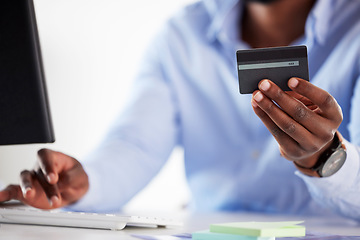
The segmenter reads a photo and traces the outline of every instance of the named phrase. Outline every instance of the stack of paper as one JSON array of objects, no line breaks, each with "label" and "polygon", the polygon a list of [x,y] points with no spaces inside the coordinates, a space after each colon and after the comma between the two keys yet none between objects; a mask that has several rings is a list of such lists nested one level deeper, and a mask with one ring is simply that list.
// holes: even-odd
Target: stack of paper
[{"label": "stack of paper", "polygon": [[210,230],[196,232],[191,235],[194,240],[273,240],[277,237],[294,237],[305,236],[305,227],[298,225],[303,221],[297,221],[295,222],[238,222],[232,223],[214,224],[210,225]]}]

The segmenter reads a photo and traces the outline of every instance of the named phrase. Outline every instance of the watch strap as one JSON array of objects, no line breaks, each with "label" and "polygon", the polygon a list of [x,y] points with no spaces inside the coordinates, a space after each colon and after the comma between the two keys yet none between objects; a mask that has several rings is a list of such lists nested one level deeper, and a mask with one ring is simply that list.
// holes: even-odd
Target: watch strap
[{"label": "watch strap", "polygon": [[319,157],[317,161],[314,166],[310,168],[304,167],[298,164],[294,161],[293,162],[297,168],[307,175],[310,176],[318,177],[322,177],[320,171],[326,162],[333,153],[338,149],[342,147],[345,149],[343,145],[341,140],[342,138],[340,134],[341,133],[336,132],[332,141],[332,143],[329,148],[324,151]]},{"label": "watch strap", "polygon": [[[334,152],[342,146],[342,144],[338,136],[339,135],[335,133],[333,138],[332,143],[328,149],[327,149],[319,156],[318,160],[315,165],[311,168],[310,169],[319,173],[319,172],[325,163]],[[320,174],[319,174],[320,176],[322,175]]]}]

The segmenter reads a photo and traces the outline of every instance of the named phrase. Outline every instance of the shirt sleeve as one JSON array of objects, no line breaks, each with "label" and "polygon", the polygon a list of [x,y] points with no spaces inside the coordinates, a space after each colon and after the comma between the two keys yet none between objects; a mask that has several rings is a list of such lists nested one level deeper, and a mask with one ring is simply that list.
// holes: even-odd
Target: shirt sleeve
[{"label": "shirt sleeve", "polygon": [[349,126],[348,126],[350,134],[350,141],[344,140],[343,142],[347,152],[347,157],[344,164],[339,171],[330,177],[320,178],[310,177],[298,172],[295,173],[304,180],[313,198],[318,201],[319,204],[330,208],[342,215],[348,217],[358,220],[360,220],[360,142],[360,93],[360,76],[355,85],[353,99],[352,97],[351,120]]},{"label": "shirt sleeve", "polygon": [[117,211],[148,183],[157,174],[168,158],[177,142],[178,130],[178,125],[176,105],[171,83],[166,78],[161,62],[161,37],[159,35],[146,53],[139,72],[135,80],[131,97],[125,109],[120,115],[99,147],[86,159],[82,163],[89,177],[90,187],[86,195],[76,203],[69,207],[72,210],[97,212],[110,211]]},{"label": "shirt sleeve", "polygon": [[360,175],[359,171],[360,165],[360,148],[344,140],[344,142],[347,152],[347,158],[344,164],[340,170],[330,177],[320,178],[310,177],[305,175],[298,171],[295,173],[304,180],[312,196],[320,205],[329,207],[342,215],[359,220],[360,212]]}]

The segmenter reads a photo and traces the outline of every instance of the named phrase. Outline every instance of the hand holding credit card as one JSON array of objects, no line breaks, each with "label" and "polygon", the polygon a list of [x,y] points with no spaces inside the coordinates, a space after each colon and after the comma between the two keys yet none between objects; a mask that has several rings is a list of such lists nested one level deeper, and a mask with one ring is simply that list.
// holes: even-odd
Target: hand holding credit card
[{"label": "hand holding credit card", "polygon": [[308,67],[307,50],[306,46],[290,46],[288,47],[282,47],[266,48],[246,50],[238,50],[236,54],[237,56],[237,64],[239,81],[240,91],[241,94],[248,94],[253,92],[258,89],[258,83],[263,79],[268,79],[275,83],[284,91],[290,91],[290,89],[287,85],[288,80],[292,77],[296,77],[309,80]]}]

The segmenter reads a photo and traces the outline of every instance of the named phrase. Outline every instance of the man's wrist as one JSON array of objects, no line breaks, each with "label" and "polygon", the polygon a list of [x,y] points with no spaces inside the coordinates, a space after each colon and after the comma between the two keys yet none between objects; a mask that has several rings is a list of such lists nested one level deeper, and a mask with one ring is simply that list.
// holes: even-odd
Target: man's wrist
[{"label": "man's wrist", "polygon": [[342,142],[343,138],[339,132],[335,132],[333,140],[323,149],[326,149],[316,156],[316,160],[312,167],[307,167],[303,166],[295,161],[294,160],[294,164],[299,171],[306,175],[316,177],[325,177],[330,176],[336,173],[341,167],[345,161],[346,157],[346,148]]},{"label": "man's wrist", "polygon": [[308,176],[316,177],[320,177],[320,176],[316,170],[315,172],[312,168],[308,168],[301,166],[297,163],[295,162],[297,161],[293,161],[294,164],[297,169],[302,173]]}]

